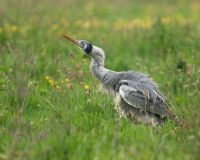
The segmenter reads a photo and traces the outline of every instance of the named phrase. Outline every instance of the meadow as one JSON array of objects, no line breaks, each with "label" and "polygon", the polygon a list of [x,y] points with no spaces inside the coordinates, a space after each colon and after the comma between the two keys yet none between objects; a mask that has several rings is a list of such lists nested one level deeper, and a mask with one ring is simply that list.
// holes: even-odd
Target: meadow
[{"label": "meadow", "polygon": [[[0,159],[72,159],[118,160],[139,159],[164,160],[177,159],[200,159],[200,65],[200,1],[181,0],[173,1],[169,0],[161,1],[156,0],[150,1],[144,0],[138,1],[126,0],[122,1],[118,0],[103,1],[93,0],[86,1],[80,0],[45,0],[41,1],[37,0],[32,1],[24,0],[0,0],[0,7],[0,142]],[[79,48],[63,38],[61,33],[78,40],[84,39],[101,48],[105,51],[106,57],[105,66],[111,70],[120,71],[134,70],[148,74],[159,84],[159,88],[170,102],[174,114],[179,117],[179,122],[168,121],[162,128],[157,127],[153,129],[149,125],[139,124],[134,124],[122,118],[115,112],[113,100],[100,92],[97,92],[99,83],[89,70],[90,58],[82,54]]]}]

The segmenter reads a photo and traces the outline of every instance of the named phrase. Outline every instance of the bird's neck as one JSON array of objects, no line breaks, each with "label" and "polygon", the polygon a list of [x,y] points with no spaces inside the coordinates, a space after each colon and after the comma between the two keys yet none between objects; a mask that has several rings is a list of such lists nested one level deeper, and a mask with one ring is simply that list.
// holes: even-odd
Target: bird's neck
[{"label": "bird's neck", "polygon": [[92,71],[94,76],[101,82],[101,85],[100,90],[101,90],[109,95],[115,96],[114,87],[119,80],[119,76],[118,76],[117,72],[109,70],[109,69],[104,68],[104,65],[105,55],[103,50],[97,47],[93,46],[93,49],[90,55],[92,59],[92,61],[90,67]]},{"label": "bird's neck", "polygon": [[96,78],[100,81],[102,81],[105,76],[107,72],[107,69],[104,68],[104,65],[105,55],[103,50],[95,46],[93,46],[93,50],[90,56],[91,56],[92,60],[91,64],[90,66],[91,70]]}]

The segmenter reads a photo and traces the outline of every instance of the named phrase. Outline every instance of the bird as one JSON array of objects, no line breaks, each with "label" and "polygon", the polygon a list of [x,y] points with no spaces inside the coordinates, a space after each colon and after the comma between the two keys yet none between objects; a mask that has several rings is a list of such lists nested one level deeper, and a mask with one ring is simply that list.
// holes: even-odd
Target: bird
[{"label": "bird", "polygon": [[100,90],[104,93],[108,94],[109,96],[113,97],[115,106],[115,111],[119,114],[120,118],[123,117],[128,120],[134,123],[141,123],[148,124],[154,126],[161,126],[165,123],[167,119],[172,119],[173,121],[176,117],[170,109],[169,110],[170,105],[167,99],[163,95],[159,89],[158,84],[151,79],[148,74],[142,74],[144,73],[134,71],[118,72],[110,70],[104,67],[105,55],[104,51],[100,48],[91,44],[90,42],[83,40],[76,40],[65,35],[61,34],[64,37],[76,45],[81,49],[82,53],[87,55],[91,57],[91,61],[90,68],[93,74],[100,82]]}]

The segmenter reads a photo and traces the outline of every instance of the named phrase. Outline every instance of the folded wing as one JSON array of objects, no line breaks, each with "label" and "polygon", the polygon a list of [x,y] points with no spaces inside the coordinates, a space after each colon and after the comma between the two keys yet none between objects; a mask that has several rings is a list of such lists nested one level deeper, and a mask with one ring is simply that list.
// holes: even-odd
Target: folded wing
[{"label": "folded wing", "polygon": [[[143,92],[141,92],[141,87],[139,91],[137,88],[138,87],[131,87],[127,85],[121,85],[119,89],[120,96],[121,96],[124,101],[130,105],[143,111],[147,111],[148,112],[157,114],[161,116],[166,116],[164,117],[170,116],[170,117],[174,115],[169,111],[169,110],[166,105],[166,102],[162,99],[157,96],[158,97],[154,97],[150,96],[148,97],[145,87]],[[160,93],[155,93],[155,95],[158,94]]]}]

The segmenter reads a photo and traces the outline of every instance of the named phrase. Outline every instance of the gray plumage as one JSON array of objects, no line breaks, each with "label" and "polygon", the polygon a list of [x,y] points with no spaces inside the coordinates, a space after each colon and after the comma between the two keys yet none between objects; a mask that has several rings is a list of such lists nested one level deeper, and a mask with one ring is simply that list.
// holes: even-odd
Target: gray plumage
[{"label": "gray plumage", "polygon": [[89,54],[82,48],[83,53],[85,53],[91,57],[92,61],[90,66],[91,70],[94,75],[101,83],[101,90],[114,98],[116,110],[118,111],[120,115],[131,121],[137,122],[141,122],[155,124],[161,124],[168,116],[172,118],[174,117],[173,113],[168,109],[167,105],[168,103],[160,91],[159,92],[158,85],[151,79],[147,77],[150,76],[139,72],[130,71],[126,72],[117,72],[106,69],[104,66],[105,55],[103,50],[95,46],[94,45],[92,50]]},{"label": "gray plumage", "polygon": [[169,104],[160,91],[159,92],[158,85],[150,78],[147,77],[150,76],[139,72],[130,71],[124,72],[117,72],[104,68],[104,64],[105,56],[104,51],[100,48],[93,46],[88,42],[83,40],[79,41],[74,40],[74,42],[66,36],[69,40],[78,45],[84,54],[86,54],[91,57],[92,61],[90,67],[93,74],[100,82],[100,90],[105,93],[106,93],[114,98],[115,106],[116,111],[120,114],[120,117],[123,117],[133,122],[141,122],[154,125],[155,126],[156,124],[161,125],[169,116],[172,120],[175,116],[168,108]]}]

